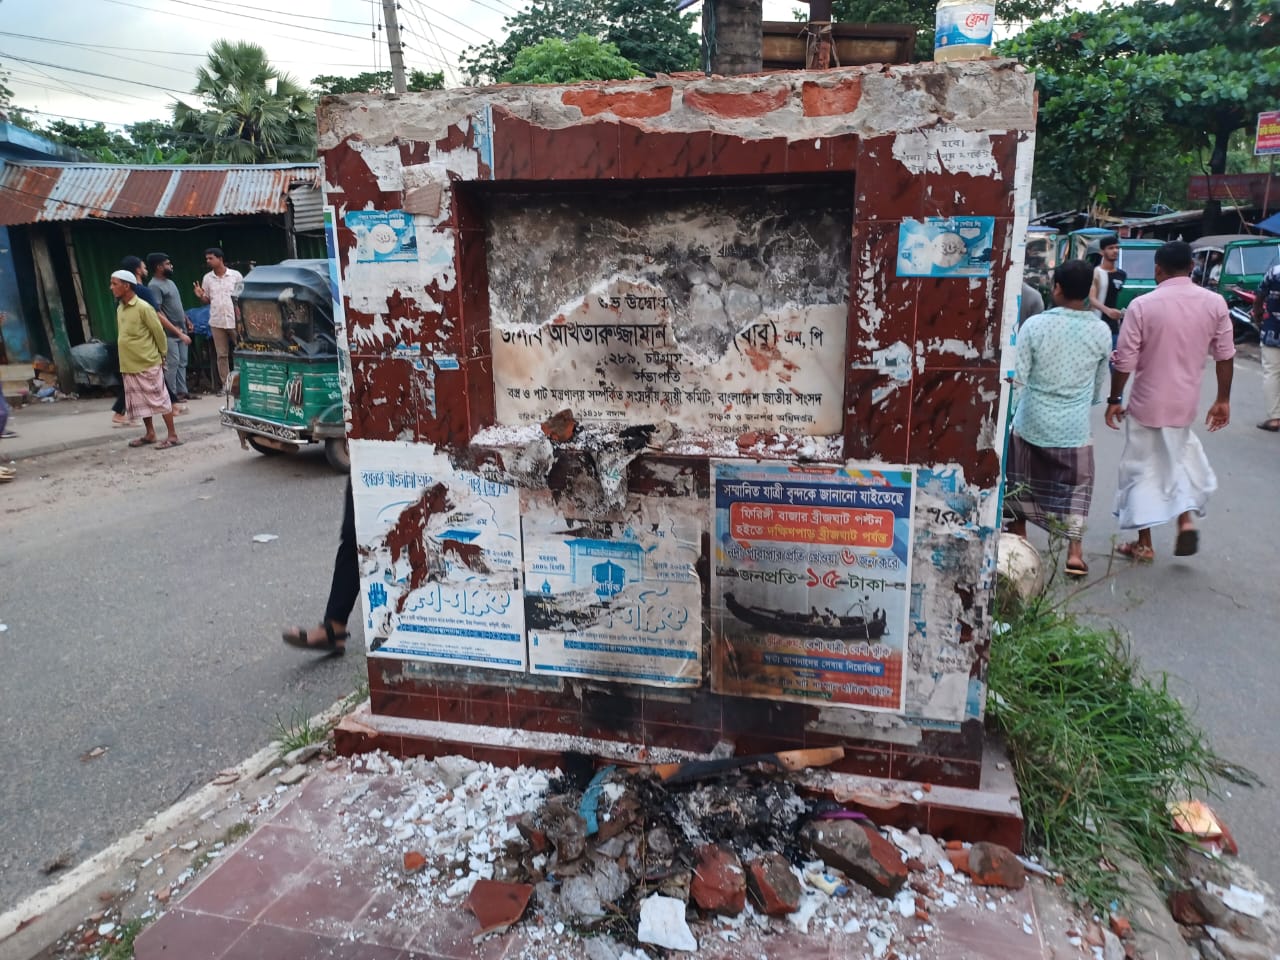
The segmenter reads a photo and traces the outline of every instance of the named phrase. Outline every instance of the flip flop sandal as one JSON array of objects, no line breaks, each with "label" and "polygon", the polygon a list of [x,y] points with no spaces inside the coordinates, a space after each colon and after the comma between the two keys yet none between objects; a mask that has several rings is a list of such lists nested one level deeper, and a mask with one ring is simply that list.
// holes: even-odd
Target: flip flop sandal
[{"label": "flip flop sandal", "polygon": [[1089,572],[1088,565],[1083,563],[1079,564],[1073,564],[1069,563],[1065,565],[1064,571],[1066,575],[1071,578],[1084,578],[1088,576]]},{"label": "flip flop sandal", "polygon": [[1271,420],[1267,420],[1256,424],[1258,429],[1270,432],[1280,432],[1280,421]]},{"label": "flip flop sandal", "polygon": [[1175,544],[1174,555],[1178,557],[1190,556],[1196,554],[1198,550],[1199,533],[1197,529],[1187,529],[1179,531]]},{"label": "flip flop sandal", "polygon": [[345,646],[339,646],[349,638],[349,632],[336,630],[326,621],[319,626],[325,631],[326,639],[318,643],[308,643],[308,629],[301,627],[296,627],[281,633],[284,644],[297,648],[339,655],[345,654]]},{"label": "flip flop sandal", "polygon": [[174,447],[183,445],[184,441],[177,439],[171,440],[167,439],[164,441],[159,443],[156,448],[159,450],[168,449]]},{"label": "flip flop sandal", "polygon": [[1134,562],[1148,564],[1154,562],[1155,554],[1153,549],[1141,545],[1137,541],[1120,544],[1116,548],[1115,553],[1128,558]]},{"label": "flip flop sandal", "polygon": [[140,437],[130,441],[127,445],[131,448],[136,448],[156,444],[155,438]]}]

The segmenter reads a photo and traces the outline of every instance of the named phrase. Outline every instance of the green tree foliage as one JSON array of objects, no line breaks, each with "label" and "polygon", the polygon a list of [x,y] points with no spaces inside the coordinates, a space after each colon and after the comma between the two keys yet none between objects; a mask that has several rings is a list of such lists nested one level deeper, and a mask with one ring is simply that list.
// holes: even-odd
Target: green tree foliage
[{"label": "green tree foliage", "polygon": [[695,69],[699,61],[699,40],[692,30],[697,14],[676,12],[669,0],[536,0],[531,6],[507,18],[504,25],[505,39],[500,43],[492,41],[465,50],[460,58],[471,82],[497,81],[515,66],[518,52],[550,38],[565,41],[571,46],[583,34],[615,47],[621,57],[633,63],[641,73],[649,75]]},{"label": "green tree foliage", "polygon": [[504,83],[552,84],[591,80],[627,79],[641,74],[637,66],[621,56],[616,45],[604,43],[586,34],[581,34],[569,42],[556,38],[549,38],[519,51],[511,68],[501,78]]},{"label": "green tree foliage", "polygon": [[[394,88],[392,71],[363,72],[353,77],[346,77],[334,75],[322,75],[314,77],[311,82],[319,95],[336,95],[353,93],[392,92]],[[418,70],[411,70],[406,78],[407,91],[414,92],[444,89],[444,76],[442,72],[429,73]]]},{"label": "green tree foliage", "polygon": [[1001,54],[1017,57],[1035,69],[1040,98],[1035,175],[1037,183],[1056,184],[1057,204],[1100,200],[1118,206],[1132,205],[1142,181],[1158,182],[1189,157],[1209,156],[1203,172],[1224,173],[1233,134],[1254,124],[1256,113],[1280,104],[1280,24],[1276,0],[1142,0],[1131,4],[1071,13],[1059,19],[1037,23],[998,47]]},{"label": "green tree foliage", "polygon": [[205,64],[199,68],[193,92],[199,100],[192,105],[180,99],[173,108],[174,123],[179,132],[190,137],[192,153],[201,162],[264,163],[313,160],[315,156],[316,130],[313,98],[308,90],[270,64],[264,49],[255,43],[216,40]]},{"label": "green tree foliage", "polygon": [[[833,17],[837,22],[860,23],[900,23],[914,25],[917,29],[916,60],[931,60],[933,52],[936,0],[833,0]],[[1046,17],[1063,7],[1061,0],[999,0],[997,14],[1001,22],[1024,22]],[[796,13],[798,19],[807,19],[807,10],[801,10]]]}]

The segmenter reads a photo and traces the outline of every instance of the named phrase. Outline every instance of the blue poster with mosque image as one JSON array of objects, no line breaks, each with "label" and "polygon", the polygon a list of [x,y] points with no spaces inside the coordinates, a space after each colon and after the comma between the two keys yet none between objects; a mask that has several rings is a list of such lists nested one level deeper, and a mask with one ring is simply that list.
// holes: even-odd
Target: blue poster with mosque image
[{"label": "blue poster with mosque image", "polygon": [[538,675],[582,677],[661,686],[692,687],[701,683],[701,588],[696,572],[702,526],[696,513],[670,500],[658,507],[637,501],[625,520],[603,521],[565,517],[537,492],[522,491],[522,530],[524,546],[525,612],[530,672]]}]

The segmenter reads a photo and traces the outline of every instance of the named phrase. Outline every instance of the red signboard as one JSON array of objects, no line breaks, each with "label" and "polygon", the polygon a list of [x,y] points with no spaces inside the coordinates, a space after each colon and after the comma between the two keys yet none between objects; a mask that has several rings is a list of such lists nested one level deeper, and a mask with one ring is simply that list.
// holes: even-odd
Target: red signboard
[{"label": "red signboard", "polygon": [[[1268,173],[1256,173],[1254,174],[1205,175],[1191,176],[1188,185],[1188,199],[1201,201],[1210,200],[1218,200],[1240,204],[1262,205],[1267,192]],[[1272,196],[1279,195],[1280,184],[1273,184]]]},{"label": "red signboard", "polygon": [[1258,113],[1255,141],[1255,155],[1275,155],[1280,154],[1280,111]]}]

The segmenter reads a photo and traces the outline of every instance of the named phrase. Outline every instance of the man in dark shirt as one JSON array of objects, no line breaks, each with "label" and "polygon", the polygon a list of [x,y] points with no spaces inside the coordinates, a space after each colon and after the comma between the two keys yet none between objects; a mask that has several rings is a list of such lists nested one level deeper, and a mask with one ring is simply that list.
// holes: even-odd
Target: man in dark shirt
[{"label": "man in dark shirt", "polygon": [[179,289],[172,279],[173,263],[166,253],[152,253],[147,256],[146,267],[151,274],[150,288],[159,300],[159,309],[179,331],[176,335],[167,328],[168,349],[165,362],[165,382],[170,393],[176,400],[175,413],[185,413],[188,396],[186,384],[186,367],[188,362],[191,327],[182,305]]},{"label": "man in dark shirt", "polygon": [[1260,328],[1260,349],[1264,391],[1267,407],[1267,418],[1257,424],[1258,428],[1271,432],[1280,432],[1280,263],[1272,265],[1264,276],[1255,297],[1252,313]]}]

